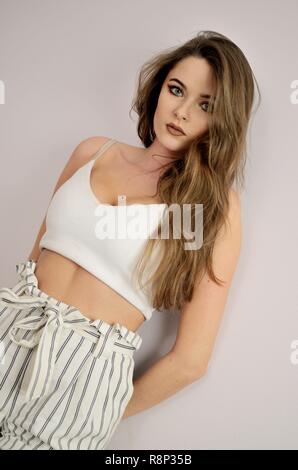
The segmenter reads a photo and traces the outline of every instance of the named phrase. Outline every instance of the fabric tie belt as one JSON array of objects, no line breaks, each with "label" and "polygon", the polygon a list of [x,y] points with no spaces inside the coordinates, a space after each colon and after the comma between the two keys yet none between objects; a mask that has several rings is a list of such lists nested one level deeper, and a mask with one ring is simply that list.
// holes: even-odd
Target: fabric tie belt
[{"label": "fabric tie belt", "polygon": [[[36,265],[36,261],[30,260],[24,263],[17,264],[16,269],[21,279],[12,289],[4,287],[0,289],[0,305],[17,309],[28,310],[33,308],[33,314],[14,322],[9,331],[9,337],[14,343],[27,348],[33,348],[38,345],[31,379],[26,394],[26,400],[35,399],[48,393],[51,384],[57,353],[61,343],[61,333],[64,328],[69,328],[78,332],[96,344],[92,354],[97,357],[109,358],[115,348],[125,354],[132,355],[136,349],[140,348],[143,339],[138,333],[128,330],[125,326],[118,323],[110,324],[100,319],[90,320],[81,313],[79,309],[56,299],[50,296],[38,288],[38,282],[34,272]],[[27,333],[20,339],[18,335],[23,329]],[[30,332],[34,333],[29,340],[24,339]]]}]

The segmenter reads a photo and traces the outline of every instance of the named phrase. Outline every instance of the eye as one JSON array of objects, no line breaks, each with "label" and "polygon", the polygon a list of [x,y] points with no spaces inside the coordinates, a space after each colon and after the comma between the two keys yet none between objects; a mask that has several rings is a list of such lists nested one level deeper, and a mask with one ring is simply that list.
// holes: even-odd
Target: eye
[{"label": "eye", "polygon": [[209,102],[206,101],[206,102],[201,103],[202,107],[203,105],[207,105],[207,109],[203,111],[208,112],[209,106]]},{"label": "eye", "polygon": [[[177,86],[168,86],[168,89],[171,91],[169,92],[175,96],[179,96],[174,92],[171,90],[176,89],[180,91],[181,92],[183,91]],[[205,111],[203,112],[208,112],[209,103],[210,102],[206,101],[200,104],[202,105],[199,106],[207,105],[207,109],[202,109]]]},{"label": "eye", "polygon": [[171,91],[173,90],[171,89],[176,89],[180,91],[181,93],[182,90],[177,86],[168,86],[169,89],[172,95],[173,93],[176,97],[177,95]]}]

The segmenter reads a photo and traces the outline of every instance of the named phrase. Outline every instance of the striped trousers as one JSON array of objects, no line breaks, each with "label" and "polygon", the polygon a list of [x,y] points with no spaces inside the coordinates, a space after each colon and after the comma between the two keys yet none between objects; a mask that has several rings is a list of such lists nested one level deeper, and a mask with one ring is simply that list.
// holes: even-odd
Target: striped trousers
[{"label": "striped trousers", "polygon": [[111,324],[99,319],[94,321],[87,318],[75,307],[53,298],[38,288],[38,282],[34,273],[36,265],[33,259],[16,265],[16,269],[19,276],[18,282],[11,288],[0,288],[0,450],[98,450],[105,449],[115,432],[133,392],[134,351],[140,348],[142,340],[139,334],[128,329],[119,323]]}]

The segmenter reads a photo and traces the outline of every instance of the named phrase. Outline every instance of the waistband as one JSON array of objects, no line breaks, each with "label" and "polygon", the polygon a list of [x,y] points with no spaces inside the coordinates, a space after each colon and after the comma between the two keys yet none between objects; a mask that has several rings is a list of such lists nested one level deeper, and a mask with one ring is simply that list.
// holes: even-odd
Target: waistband
[{"label": "waistband", "polygon": [[[133,357],[134,351],[139,349],[142,343],[142,338],[137,332],[133,332],[123,325],[118,323],[110,324],[100,319],[91,320],[84,316],[78,308],[48,295],[38,288],[38,280],[34,273],[37,263],[33,259],[16,264],[16,270],[20,280],[12,288],[0,287],[0,305],[7,307],[29,310],[33,308],[33,312],[24,318],[14,322],[9,331],[9,338],[18,345],[32,349],[37,345],[37,352],[32,375],[26,395],[27,400],[36,398],[48,392],[60,343],[61,329],[68,328],[76,331],[95,344],[91,354],[96,357],[109,358],[114,350]],[[34,333],[29,340],[17,336],[23,331]],[[41,359],[45,367],[40,367]]]}]

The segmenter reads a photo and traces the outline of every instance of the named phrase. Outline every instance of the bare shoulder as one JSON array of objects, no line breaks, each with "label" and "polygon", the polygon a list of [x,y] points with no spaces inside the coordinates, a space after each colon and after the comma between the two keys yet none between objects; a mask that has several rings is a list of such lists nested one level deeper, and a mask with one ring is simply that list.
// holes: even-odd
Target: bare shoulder
[{"label": "bare shoulder", "polygon": [[[75,160],[77,166],[81,166],[89,160],[93,158],[94,154],[112,137],[100,136],[92,136],[80,142],[74,150],[73,155],[72,153],[71,158]],[[124,155],[132,159],[139,155],[143,148],[139,147],[117,140],[117,146],[115,147],[119,150],[111,153],[116,155]],[[110,163],[114,160],[109,157],[108,161]],[[101,162],[105,161],[101,158]]]},{"label": "bare shoulder", "polygon": [[55,186],[54,193],[56,192],[58,188],[68,180],[77,170],[88,162],[102,145],[110,138],[103,136],[95,136],[93,137],[89,137],[79,142],[73,150],[71,154],[68,158]]},{"label": "bare shoulder", "polygon": [[70,159],[75,166],[79,167],[89,161],[97,151],[104,143],[110,139],[110,137],[102,136],[92,136],[85,139],[78,143],[71,154]]}]

